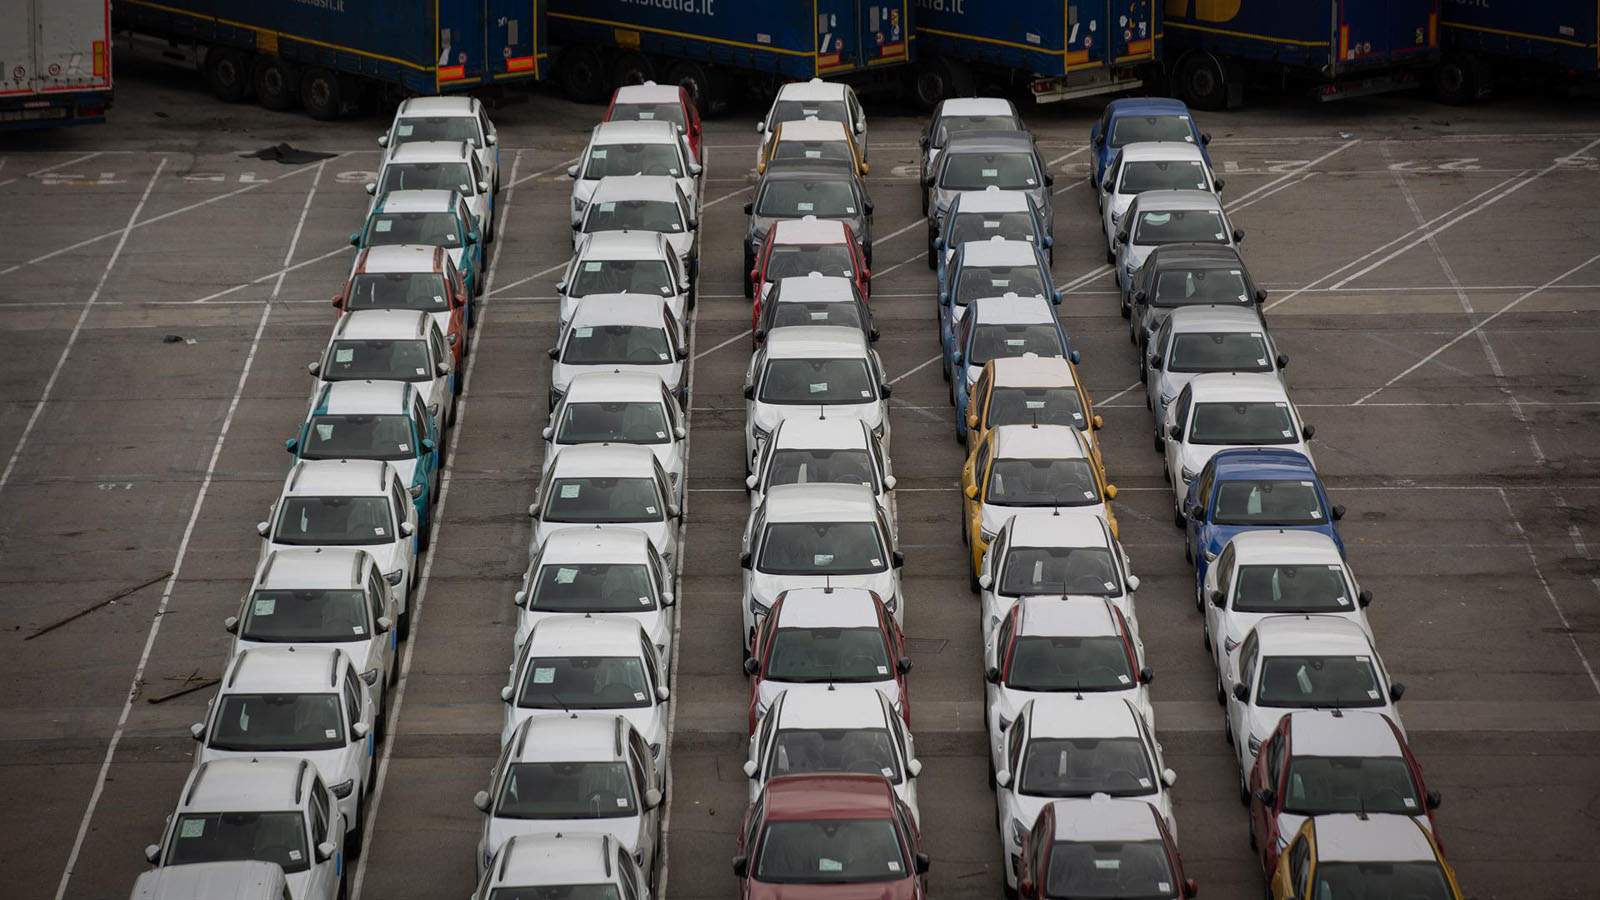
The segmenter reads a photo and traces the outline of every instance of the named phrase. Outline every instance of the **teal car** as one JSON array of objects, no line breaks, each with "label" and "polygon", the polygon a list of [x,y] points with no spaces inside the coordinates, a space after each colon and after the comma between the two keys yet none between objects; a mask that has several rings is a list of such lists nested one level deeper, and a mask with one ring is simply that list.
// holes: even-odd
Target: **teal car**
[{"label": "teal car", "polygon": [[285,447],[297,460],[340,459],[385,460],[391,462],[408,488],[417,510],[419,552],[428,546],[431,521],[431,507],[438,495],[442,446],[423,398],[411,383],[392,381],[344,381],[331,383],[322,389],[297,437],[286,440]]},{"label": "teal car", "polygon": [[456,190],[397,190],[378,196],[362,230],[350,236],[350,243],[357,248],[402,244],[438,246],[446,249],[473,297],[482,294],[485,262],[482,242],[473,217],[461,195]]}]

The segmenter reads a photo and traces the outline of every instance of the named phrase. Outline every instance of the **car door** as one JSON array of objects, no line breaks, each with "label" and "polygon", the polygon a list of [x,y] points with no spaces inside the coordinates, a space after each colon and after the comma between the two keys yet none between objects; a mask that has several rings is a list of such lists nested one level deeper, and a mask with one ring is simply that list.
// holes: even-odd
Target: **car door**
[{"label": "car door", "polygon": [[469,152],[468,159],[469,169],[472,177],[470,206],[478,216],[480,233],[486,237],[493,232],[493,203],[492,186],[476,155]]},{"label": "car door", "polygon": [[969,541],[976,540],[981,522],[981,505],[993,440],[992,431],[990,436],[983,442],[968,463],[963,475],[963,507],[965,515]]},{"label": "car door", "polygon": [[[347,737],[339,778],[356,780],[360,787],[357,798],[357,809],[360,809],[361,799],[370,787],[370,777],[376,769],[365,764],[367,758],[373,755],[373,744],[376,739],[374,732],[373,701],[370,694],[362,689],[363,680],[353,667],[347,664],[344,683],[341,693],[346,718],[345,725]],[[367,735],[363,738],[356,734],[356,724],[366,724]]]},{"label": "car door", "polygon": [[1193,393],[1191,384],[1186,384],[1170,408],[1161,428],[1161,434],[1168,478],[1173,490],[1175,507],[1183,501],[1183,485],[1181,473],[1182,459],[1182,442],[1185,437]]},{"label": "car door", "polygon": [[[1237,679],[1225,685],[1226,700],[1238,758],[1244,761],[1249,735],[1248,721],[1250,705],[1255,698],[1254,683],[1259,651],[1259,638],[1253,629],[1240,645],[1237,665],[1230,666],[1230,671]],[[1234,694],[1235,685],[1244,685],[1247,690],[1242,700]]]},{"label": "car door", "polygon": [[[368,571],[365,591],[372,614],[372,635],[374,658],[379,661],[380,678],[386,682],[394,671],[398,635],[395,628],[396,614],[393,595],[376,567]],[[380,617],[388,620],[388,627],[384,628],[379,621]],[[380,687],[375,696],[381,698],[385,692]],[[382,700],[374,700],[376,705]]]},{"label": "car door", "polygon": [[[344,825],[320,776],[313,776],[310,794],[309,811],[312,861],[307,898],[334,898],[343,872],[344,852]],[[326,860],[319,860],[318,848],[325,842],[334,844],[334,853]]]},{"label": "car door", "polygon": [[[1234,544],[1230,542],[1223,549],[1214,564],[1209,568],[1201,589],[1200,601],[1205,621],[1205,633],[1213,645],[1214,659],[1218,661],[1219,673],[1222,668],[1221,662],[1226,656],[1226,610],[1231,601],[1230,587],[1236,560],[1236,552]],[[1218,605],[1213,598],[1212,591],[1221,592],[1223,599],[1222,605]]]},{"label": "car door", "polygon": [[[1282,807],[1286,789],[1285,776],[1289,754],[1290,720],[1286,717],[1280,723],[1258,757],[1252,769],[1250,785],[1250,810],[1252,831],[1262,852],[1262,860],[1275,859],[1276,849],[1280,840],[1278,814]],[[1259,793],[1267,788],[1273,792],[1272,803],[1264,803]]]},{"label": "car door", "polygon": [[425,476],[425,497],[430,504],[437,496],[440,461],[440,441],[420,394],[413,390],[410,394],[409,412],[414,438],[417,442],[418,465],[416,470]]}]

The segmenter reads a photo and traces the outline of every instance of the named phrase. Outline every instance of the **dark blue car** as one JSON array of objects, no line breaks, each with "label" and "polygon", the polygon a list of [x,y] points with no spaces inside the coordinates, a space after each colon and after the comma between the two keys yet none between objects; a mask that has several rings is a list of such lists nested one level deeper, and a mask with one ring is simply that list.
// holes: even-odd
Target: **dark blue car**
[{"label": "dark blue car", "polygon": [[1114,100],[1108,104],[1102,115],[1091,128],[1090,141],[1093,164],[1090,183],[1097,191],[1118,149],[1129,143],[1156,141],[1180,141],[1198,145],[1208,167],[1214,167],[1206,148],[1211,136],[1199,130],[1187,106],[1181,101],[1168,98],[1133,97]]}]

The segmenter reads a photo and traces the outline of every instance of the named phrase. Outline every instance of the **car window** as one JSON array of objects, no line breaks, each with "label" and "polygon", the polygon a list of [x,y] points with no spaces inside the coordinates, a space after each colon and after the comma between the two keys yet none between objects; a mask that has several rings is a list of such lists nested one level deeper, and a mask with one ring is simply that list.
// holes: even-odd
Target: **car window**
[{"label": "car window", "polygon": [[1196,493],[1197,501],[1205,512],[1209,513],[1211,509],[1211,494],[1215,476],[1215,464],[1208,462],[1201,476]]},{"label": "car window", "polygon": [[986,441],[979,449],[974,459],[973,470],[973,483],[981,487],[986,479],[992,441]]},{"label": "car window", "polygon": [[469,208],[466,205],[464,200],[458,200],[458,207],[457,214],[459,222],[464,223],[468,223],[473,221]]},{"label": "car window", "polygon": [[1268,786],[1275,786],[1278,777],[1282,770],[1284,749],[1285,743],[1283,730],[1279,729],[1274,734],[1267,747],[1267,771],[1271,781]]},{"label": "car window", "polygon": [[431,421],[419,400],[413,404],[411,412],[412,424],[418,444],[419,455],[421,450],[421,441],[430,437],[431,432],[430,425]]},{"label": "car window", "polygon": [[1253,688],[1253,679],[1258,647],[1258,636],[1253,630],[1247,637],[1241,650],[1240,663],[1241,682],[1248,688]]},{"label": "car window", "polygon": [[390,497],[395,518],[396,528],[407,520],[406,510],[407,500],[397,481],[391,485]]},{"label": "car window", "polygon": [[429,332],[429,344],[432,350],[435,371],[437,371],[437,363],[447,359],[447,353],[442,336],[437,328],[432,328]]},{"label": "car window", "polygon": [[1181,427],[1186,425],[1192,398],[1192,388],[1186,384],[1184,388],[1180,393],[1174,415],[1174,423]]},{"label": "car window", "polygon": [[1020,765],[1020,756],[1024,741],[1024,733],[1026,729],[1026,713],[1020,713],[1012,723],[1007,733],[1007,747],[1005,756],[1007,768],[1011,770],[1014,778],[1021,773],[1017,771]]},{"label": "car window", "polygon": [[326,790],[320,777],[314,777],[311,792],[311,800],[313,847],[328,840],[329,808]]},{"label": "car window", "polygon": [[1002,672],[1006,669],[1008,662],[1007,656],[1010,650],[1015,628],[1016,612],[1014,608],[1009,614],[1004,617],[995,632],[996,662]]},{"label": "car window", "polygon": [[[625,852],[618,847],[616,866],[621,876],[623,900],[639,900],[639,888],[633,867]],[[577,896],[582,889],[567,889],[572,892],[566,896]],[[535,891],[535,896],[543,892]]]},{"label": "car window", "polygon": [[384,586],[375,569],[369,576],[366,592],[371,614],[373,627],[376,628],[377,619],[386,615],[384,602],[385,598]]},{"label": "car window", "polygon": [[1231,579],[1236,556],[1234,544],[1230,543],[1226,545],[1221,553],[1217,562],[1217,572],[1216,583],[1219,589],[1226,591]]},{"label": "car window", "polygon": [[487,136],[493,133],[493,128],[486,115],[486,113],[480,106],[476,115],[480,132],[486,141],[478,146],[487,146],[486,142]]},{"label": "car window", "polygon": [[475,194],[481,193],[478,189],[479,183],[485,181],[482,169],[477,157],[475,154],[470,154],[468,158],[473,177],[472,187]]},{"label": "car window", "polygon": [[361,689],[357,686],[361,683],[353,667],[347,667],[343,692],[346,715],[346,724],[348,729],[352,729],[351,734],[352,740],[356,739],[353,730],[354,726],[362,717]]},{"label": "car window", "polygon": [[1306,896],[1310,873],[1310,851],[1307,839],[1303,836],[1298,838],[1289,853],[1289,868],[1291,881],[1298,887],[1299,896]]}]

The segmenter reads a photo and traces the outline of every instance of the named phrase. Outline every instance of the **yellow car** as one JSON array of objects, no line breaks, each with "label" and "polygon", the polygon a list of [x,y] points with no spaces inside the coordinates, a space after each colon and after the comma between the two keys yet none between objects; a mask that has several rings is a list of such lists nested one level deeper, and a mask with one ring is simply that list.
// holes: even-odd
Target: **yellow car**
[{"label": "yellow car", "polygon": [[775,160],[804,160],[843,163],[849,165],[858,177],[866,176],[869,168],[861,155],[852,134],[842,123],[814,118],[791,120],[775,125],[772,139],[765,144],[757,168],[758,174],[765,172],[769,163]]},{"label": "yellow car", "polygon": [[1103,419],[1093,411],[1092,401],[1077,375],[1076,365],[1063,358],[1026,354],[1021,357],[998,358],[988,361],[974,384],[967,404],[965,421],[958,424],[958,437],[969,446],[983,439],[992,427],[1009,424],[1040,424],[1071,425],[1087,437],[1097,463],[1104,475],[1104,465],[1095,431],[1103,427]]},{"label": "yellow car", "polygon": [[1065,514],[1087,513],[1104,515],[1114,538],[1118,536],[1118,525],[1110,504],[1117,492],[1114,485],[1107,484],[1103,473],[1095,463],[1087,439],[1075,428],[1063,425],[1002,425],[991,429],[970,455],[962,471],[963,513],[963,538],[970,548],[969,585],[977,593],[983,556],[991,540],[1007,518],[1025,509],[1058,510]]},{"label": "yellow car", "polygon": [[1453,872],[1427,828],[1414,817],[1392,814],[1330,814],[1308,818],[1280,856],[1270,880],[1270,896],[1275,900],[1316,900],[1351,897],[1402,897],[1423,900],[1463,900]]}]

